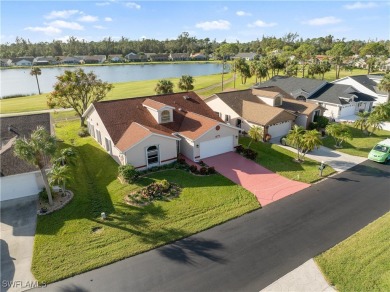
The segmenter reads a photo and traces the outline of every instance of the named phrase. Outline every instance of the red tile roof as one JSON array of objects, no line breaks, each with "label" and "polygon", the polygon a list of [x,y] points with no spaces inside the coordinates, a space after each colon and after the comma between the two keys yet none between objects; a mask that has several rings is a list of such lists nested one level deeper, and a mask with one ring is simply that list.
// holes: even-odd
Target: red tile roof
[{"label": "red tile roof", "polygon": [[[131,129],[136,129],[138,139],[147,133],[136,126],[129,130],[129,128],[134,122],[145,127],[150,130],[158,131],[167,135],[182,132],[186,134],[188,138],[198,137],[209,130],[214,123],[224,123],[213,110],[207,106],[205,102],[194,92],[186,92],[184,93],[174,93],[170,94],[108,101],[96,102],[93,104],[115,145],[119,144],[122,149],[134,142],[134,140],[129,138]],[[143,104],[147,99],[159,103],[173,107],[173,122],[158,124],[149,111]],[[152,103],[148,100],[147,104]],[[211,123],[210,119],[215,121]]]}]

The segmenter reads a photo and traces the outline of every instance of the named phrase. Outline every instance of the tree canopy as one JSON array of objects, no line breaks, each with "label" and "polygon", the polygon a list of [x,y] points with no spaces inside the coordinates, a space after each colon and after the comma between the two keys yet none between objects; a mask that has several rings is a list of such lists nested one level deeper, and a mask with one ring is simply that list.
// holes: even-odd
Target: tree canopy
[{"label": "tree canopy", "polygon": [[106,95],[113,87],[113,85],[103,81],[96,76],[93,72],[85,73],[83,69],[78,69],[73,71],[66,70],[63,75],[57,76],[58,82],[54,85],[54,89],[48,97],[47,103],[50,108],[57,106],[65,108],[73,108],[81,120],[81,126],[85,126],[83,114],[91,103],[99,101],[106,97]]}]

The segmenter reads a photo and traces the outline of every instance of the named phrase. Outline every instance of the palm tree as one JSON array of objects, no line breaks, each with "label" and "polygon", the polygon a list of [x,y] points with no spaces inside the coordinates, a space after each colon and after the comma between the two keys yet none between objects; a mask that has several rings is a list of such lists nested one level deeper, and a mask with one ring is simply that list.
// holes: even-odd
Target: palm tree
[{"label": "palm tree", "polygon": [[294,125],[293,129],[289,131],[288,135],[286,136],[288,143],[297,149],[297,161],[299,161],[301,160],[300,153],[302,146],[301,146],[304,133],[305,133],[305,129],[303,127],[296,125]]},{"label": "palm tree", "polygon": [[52,185],[60,185],[62,190],[62,193],[65,194],[66,188],[65,190],[65,185],[67,181],[69,181],[70,178],[69,173],[69,167],[66,165],[60,165],[54,164],[52,168],[50,170],[48,176],[49,174],[49,183]]},{"label": "palm tree", "polygon": [[31,134],[31,139],[22,138],[18,138],[15,143],[14,150],[15,155],[23,160],[27,161],[29,163],[38,167],[42,175],[49,201],[49,205],[53,204],[51,192],[48,181],[45,169],[50,159],[54,154],[56,150],[56,142],[55,137],[50,135],[41,125]]},{"label": "palm tree", "polygon": [[321,136],[321,135],[318,131],[314,129],[314,130],[307,131],[303,134],[301,146],[303,151],[302,160],[304,160],[304,158],[307,152],[314,150],[315,148],[319,148],[320,145],[322,145]]},{"label": "palm tree", "polygon": [[164,94],[173,93],[173,89],[174,85],[170,80],[166,80],[162,79],[164,80],[159,80],[155,88],[155,92],[158,94]]},{"label": "palm tree", "polygon": [[253,126],[249,129],[248,134],[248,135],[251,139],[249,144],[248,145],[248,149],[253,141],[259,142],[263,137],[264,131],[263,127],[257,126]]},{"label": "palm tree", "polygon": [[371,127],[372,129],[369,134],[370,137],[372,133],[373,133],[378,129],[382,129],[382,125],[383,119],[377,114],[372,113],[368,118],[367,121],[367,127]]},{"label": "palm tree", "polygon": [[370,114],[371,113],[364,111],[366,112],[358,112],[358,114],[357,114],[359,118],[354,122],[354,126],[361,129],[364,133],[367,133],[368,131],[367,119],[369,118]]},{"label": "palm tree", "polygon": [[57,165],[62,166],[70,164],[70,165],[74,165],[75,160],[76,156],[76,153],[72,147],[68,147],[70,148],[65,148],[60,151],[58,155],[54,158],[53,163]]},{"label": "palm tree", "polygon": [[32,67],[30,73],[31,76],[35,76],[36,78],[39,94],[41,94],[40,89],[38,78],[38,75],[41,75],[41,69],[37,67]]},{"label": "palm tree", "polygon": [[342,148],[342,143],[347,140],[351,140],[353,139],[352,134],[350,130],[347,125],[340,123],[331,123],[326,126],[326,131],[329,135],[333,137],[335,141],[335,147],[338,148]]},{"label": "palm tree", "polygon": [[387,100],[386,103],[389,103],[390,101],[390,73],[387,73],[383,78],[381,81],[378,86],[380,90],[386,91],[388,94]]},{"label": "palm tree", "polygon": [[178,83],[178,85],[179,89],[180,89],[187,92],[194,89],[193,82],[194,84],[194,80],[192,76],[186,75],[182,75]]},{"label": "palm tree", "polygon": [[372,114],[377,115],[383,121],[388,121],[386,120],[390,119],[390,102],[386,102],[388,103],[383,103],[376,106],[372,112]]}]

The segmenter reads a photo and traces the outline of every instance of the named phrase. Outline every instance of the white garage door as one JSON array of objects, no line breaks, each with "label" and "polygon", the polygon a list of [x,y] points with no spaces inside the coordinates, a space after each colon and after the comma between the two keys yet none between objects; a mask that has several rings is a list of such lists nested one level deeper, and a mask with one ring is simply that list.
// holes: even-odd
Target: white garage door
[{"label": "white garage door", "polygon": [[268,128],[268,132],[271,136],[273,138],[283,136],[288,134],[288,133],[291,129],[291,122],[285,122],[287,123],[283,123],[271,126]]},{"label": "white garage door", "polygon": [[231,151],[233,151],[233,136],[228,136],[226,137],[220,138],[208,141],[202,142],[200,144],[200,159],[201,159],[213,156]]},{"label": "white garage door", "polygon": [[348,116],[356,114],[355,113],[355,108],[354,106],[350,106],[348,107],[342,108],[340,114],[339,118]]}]

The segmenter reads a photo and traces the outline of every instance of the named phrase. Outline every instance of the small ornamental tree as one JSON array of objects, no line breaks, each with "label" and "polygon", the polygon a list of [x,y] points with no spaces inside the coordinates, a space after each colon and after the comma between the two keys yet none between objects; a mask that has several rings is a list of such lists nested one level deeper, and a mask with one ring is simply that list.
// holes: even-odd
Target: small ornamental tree
[{"label": "small ornamental tree", "polygon": [[258,142],[259,141],[263,138],[264,132],[263,128],[259,126],[253,126],[249,129],[248,134],[248,135],[251,139],[249,144],[248,147],[248,149],[253,141],[254,141]]},{"label": "small ornamental tree", "polygon": [[93,72],[85,73],[83,69],[78,69],[74,71],[66,70],[63,75],[57,76],[58,82],[54,85],[54,89],[49,96],[47,103],[50,108],[57,106],[65,108],[73,108],[81,120],[81,126],[85,128],[85,117],[82,116],[91,103],[99,101],[106,97],[107,93],[113,89],[113,85],[103,81],[96,76]]},{"label": "small ornamental tree", "polygon": [[335,147],[338,148],[342,148],[342,143],[347,140],[352,140],[353,138],[352,134],[349,128],[346,124],[338,123],[332,123],[326,126],[326,132],[335,139]]},{"label": "small ornamental tree", "polygon": [[193,82],[194,84],[194,80],[192,76],[186,75],[182,75],[178,83],[178,87],[179,89],[187,92],[192,90],[194,89]]},{"label": "small ornamental tree", "polygon": [[173,93],[173,89],[174,85],[170,80],[166,80],[162,79],[164,80],[159,80],[157,84],[156,85],[155,90],[156,94],[164,94]]}]

